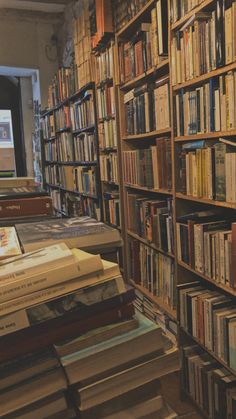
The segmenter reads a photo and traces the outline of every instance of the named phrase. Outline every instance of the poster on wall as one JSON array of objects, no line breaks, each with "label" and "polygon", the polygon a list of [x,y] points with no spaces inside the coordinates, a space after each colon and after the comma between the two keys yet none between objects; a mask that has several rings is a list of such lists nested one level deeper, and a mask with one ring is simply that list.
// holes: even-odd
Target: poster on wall
[{"label": "poster on wall", "polygon": [[14,148],[13,134],[12,123],[12,119],[11,110],[0,110],[0,148]]}]

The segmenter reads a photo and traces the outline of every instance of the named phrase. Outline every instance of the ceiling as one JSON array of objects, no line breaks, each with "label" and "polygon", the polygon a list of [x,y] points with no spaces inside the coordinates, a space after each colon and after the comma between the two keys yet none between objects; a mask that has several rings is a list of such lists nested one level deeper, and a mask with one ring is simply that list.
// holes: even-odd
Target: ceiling
[{"label": "ceiling", "polygon": [[0,9],[14,9],[25,10],[36,11],[52,13],[58,13],[63,12],[64,9],[66,4],[67,4],[72,0],[0,0]]}]

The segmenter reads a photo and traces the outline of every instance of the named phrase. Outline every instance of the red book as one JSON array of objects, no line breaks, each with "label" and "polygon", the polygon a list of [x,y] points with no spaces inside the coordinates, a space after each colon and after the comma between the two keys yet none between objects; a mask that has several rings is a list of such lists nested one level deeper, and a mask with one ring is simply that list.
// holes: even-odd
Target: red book
[{"label": "red book", "polygon": [[8,199],[0,201],[0,218],[6,218],[27,216],[44,215],[52,215],[53,211],[52,210],[52,201],[50,197],[46,196],[41,197],[25,198],[14,200],[16,199]]}]

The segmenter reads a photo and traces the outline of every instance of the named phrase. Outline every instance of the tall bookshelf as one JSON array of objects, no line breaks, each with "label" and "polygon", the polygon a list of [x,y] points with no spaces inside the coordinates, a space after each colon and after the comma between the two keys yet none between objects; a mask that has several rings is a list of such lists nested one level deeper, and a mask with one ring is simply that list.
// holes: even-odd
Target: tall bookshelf
[{"label": "tall bookshelf", "polygon": [[[177,2],[173,0],[170,4],[170,40],[169,49],[171,57],[170,64],[173,117],[173,128],[174,166],[175,176],[174,197],[176,217],[176,272],[178,300],[179,343],[182,359],[182,392],[194,402],[204,417],[233,417],[232,409],[231,394],[221,387],[221,392],[215,402],[209,398],[209,383],[201,384],[210,401],[209,407],[204,399],[190,388],[186,374],[186,362],[192,363],[190,368],[206,368],[203,359],[220,370],[223,377],[228,375],[229,385],[235,385],[236,370],[229,353],[235,345],[232,341],[232,330],[229,321],[234,319],[233,311],[235,307],[235,290],[233,268],[233,236],[231,223],[235,220],[234,180],[234,167],[232,163],[235,153],[234,141],[235,133],[235,95],[234,91],[236,60],[234,41],[235,31],[233,20],[235,13],[235,2],[205,1],[192,2],[192,9],[183,8],[190,6],[190,2]],[[218,375],[214,373],[211,378],[217,392],[221,386]],[[183,310],[188,297],[189,311],[196,302],[196,311],[191,315]],[[223,327],[214,320],[220,315],[219,308],[221,306]],[[191,378],[194,383],[203,380],[200,372],[201,380],[193,374]],[[196,235],[198,227],[193,224],[202,224],[200,236]],[[212,315],[208,317],[207,306]],[[232,416],[228,416],[229,405]],[[217,306],[217,301],[221,301],[221,305]],[[223,344],[224,350],[218,350]],[[197,219],[197,212],[202,218]],[[220,336],[216,343],[216,335]],[[216,223],[210,226],[209,222]],[[210,214],[208,219],[206,211]]]},{"label": "tall bookshelf", "polygon": [[102,216],[101,211],[99,155],[96,104],[95,84],[92,82],[83,87],[79,91],[64,99],[61,103],[42,114],[44,156],[45,186],[50,192],[53,199],[55,212],[61,215],[69,216],[82,215],[88,215],[96,218],[100,220]]},{"label": "tall bookshelf", "polygon": [[[171,139],[170,87],[169,72],[168,43],[164,40],[164,44],[160,45],[163,50],[160,55],[156,54],[158,41],[157,30],[157,1],[147,1],[136,15],[131,17],[129,21],[123,25],[116,35],[117,51],[119,59],[119,78],[118,82],[120,123],[120,142],[122,163],[124,227],[124,236],[126,260],[126,278],[142,295],[150,300],[172,319],[176,320],[174,263],[173,212],[173,183],[171,165],[173,158]],[[163,118],[157,118],[161,113],[152,113],[152,105],[163,108]],[[162,30],[168,31],[167,16]],[[157,227],[157,223],[161,223],[163,235],[161,238],[160,231]],[[155,228],[152,224],[151,213],[155,214]],[[156,172],[154,162],[159,163],[159,173]],[[162,170],[161,158],[164,158],[165,169]],[[134,123],[130,125],[127,121],[134,117]],[[149,228],[138,228],[150,223]],[[168,13],[167,6],[161,13]],[[168,217],[168,233],[165,225]],[[154,228],[158,233],[155,238]],[[140,161],[139,170],[137,167]]]}]

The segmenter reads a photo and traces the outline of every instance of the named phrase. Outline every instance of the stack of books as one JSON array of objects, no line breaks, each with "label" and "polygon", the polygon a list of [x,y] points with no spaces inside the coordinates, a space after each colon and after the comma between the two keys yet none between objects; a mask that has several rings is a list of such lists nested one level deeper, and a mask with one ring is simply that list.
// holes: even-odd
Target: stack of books
[{"label": "stack of books", "polygon": [[123,323],[96,330],[89,334],[55,347],[65,371],[69,384],[72,388],[72,394],[79,410],[81,418],[103,418],[112,415],[121,415],[122,411],[138,405],[151,399],[157,394],[157,379],[167,372],[173,372],[177,366],[177,360],[176,351],[172,350],[164,352],[162,336],[160,327],[140,314],[136,314],[134,318]]}]

